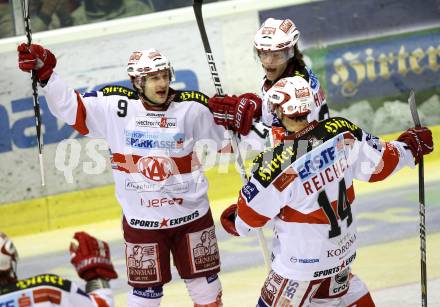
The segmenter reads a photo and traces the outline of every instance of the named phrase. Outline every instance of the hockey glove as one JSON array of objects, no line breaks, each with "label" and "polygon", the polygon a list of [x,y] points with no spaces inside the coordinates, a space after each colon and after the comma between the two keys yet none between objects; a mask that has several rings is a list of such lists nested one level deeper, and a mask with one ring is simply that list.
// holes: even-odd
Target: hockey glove
[{"label": "hockey glove", "polygon": [[28,45],[24,43],[17,46],[19,67],[22,71],[29,72],[33,70],[37,70],[37,75],[39,83],[46,83],[52,74],[57,62],[55,57],[52,52],[39,45],[35,44]]},{"label": "hockey glove", "polygon": [[220,217],[221,223],[226,232],[230,234],[235,236],[239,236],[235,226],[235,220],[237,212],[237,206],[238,205],[234,204],[224,210]]},{"label": "hockey glove", "polygon": [[114,279],[118,276],[111,261],[109,247],[107,242],[96,239],[85,232],[75,232],[72,242],[70,246],[71,262],[75,268],[80,278],[88,281],[99,278],[106,280]]},{"label": "hockey glove", "polygon": [[411,128],[402,133],[398,138],[397,141],[404,142],[408,147],[411,151],[413,155],[415,160],[415,164],[418,164],[423,155],[427,155],[433,151],[433,143],[432,134],[429,128],[423,127],[417,128]]},{"label": "hockey glove", "polygon": [[215,123],[242,135],[247,135],[252,127],[253,118],[257,118],[261,116],[261,110],[262,100],[256,95],[252,93],[248,93],[238,96],[215,96],[209,99],[208,104],[210,109],[213,114]]}]

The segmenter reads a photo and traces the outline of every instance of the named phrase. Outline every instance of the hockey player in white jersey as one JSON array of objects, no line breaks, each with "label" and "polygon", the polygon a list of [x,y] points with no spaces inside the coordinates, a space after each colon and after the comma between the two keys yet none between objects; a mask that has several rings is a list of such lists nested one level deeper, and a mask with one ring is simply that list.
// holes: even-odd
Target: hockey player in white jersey
[{"label": "hockey player in white jersey", "polygon": [[[299,49],[298,44],[300,32],[292,20],[268,18],[263,23],[256,33],[254,39],[254,51],[265,73],[261,86],[260,101],[257,97],[253,97],[254,101],[262,106],[254,108],[256,113],[242,116],[240,102],[242,97],[252,97],[249,93],[238,97],[232,96],[219,97],[215,96],[209,100],[209,105],[213,112],[216,123],[237,132],[241,135],[249,134],[241,139],[253,146],[253,150],[262,151],[266,144],[274,145],[283,140],[286,134],[286,130],[270,108],[267,98],[266,93],[279,79],[287,77],[300,76],[307,80],[312,91],[314,107],[307,117],[310,122],[314,120],[320,121],[329,117],[329,111],[324,92],[318,79],[310,67],[306,66],[303,55]],[[370,307],[373,303],[367,287],[356,275],[351,274],[349,278],[354,279],[353,286],[346,295],[348,301],[354,304],[359,301],[370,301]],[[279,247],[279,241],[275,238],[272,245],[275,250]],[[271,142],[264,141],[268,135]],[[252,117],[257,119],[252,121]]]},{"label": "hockey player in white jersey", "polygon": [[74,244],[70,245],[71,261],[81,279],[86,281],[85,291],[80,288],[73,282],[55,274],[40,274],[32,277],[21,279],[17,279],[17,272],[18,252],[10,238],[0,231],[0,306],[11,307],[19,306],[36,307],[41,306],[48,307],[52,306],[71,307],[113,307],[113,294],[108,281],[118,277],[111,261],[109,246],[106,242],[97,239],[84,232],[78,232],[74,234]]},{"label": "hockey player in white jersey", "polygon": [[[237,204],[232,205],[223,212],[221,220],[225,230],[234,235],[245,236],[252,229],[264,226],[269,220],[273,220],[275,235],[279,238],[280,248],[274,250],[272,269],[265,282],[257,306],[371,306],[369,302],[347,303],[344,295],[350,287],[350,267],[355,259],[357,242],[356,220],[351,211],[355,196],[352,179],[373,182],[383,180],[405,166],[414,167],[421,157],[433,151],[431,130],[424,128],[412,128],[400,135],[397,141],[385,142],[363,130],[343,117],[330,118],[320,122],[307,120],[307,116],[313,111],[314,105],[312,90],[305,79],[296,76],[279,80],[267,93],[269,105],[287,131],[284,140],[275,147],[265,150],[255,159],[251,178],[241,190]],[[329,297],[327,289],[334,289],[338,285],[343,291]]]},{"label": "hockey player in white jersey", "polygon": [[133,52],[128,62],[127,71],[135,91],[119,86],[108,86],[99,91],[80,94],[72,89],[53,71],[56,61],[52,52],[40,46],[23,44],[18,47],[20,68],[25,71],[36,70],[51,112],[58,118],[71,125],[84,136],[106,139],[109,145],[117,198],[123,210],[123,230],[126,247],[126,259],[128,283],[133,287],[128,296],[128,306],[159,306],[163,293],[163,285],[171,280],[170,253],[179,274],[185,281],[188,291],[195,306],[221,306],[221,285],[217,275],[220,265],[216,234],[207,196],[208,184],[196,154],[192,151],[198,140],[208,140],[220,149],[224,141],[224,128],[215,124],[211,113],[207,105],[208,97],[201,93],[193,91],[175,91],[169,86],[175,75],[170,63],[164,55],[155,49]]},{"label": "hockey player in white jersey", "polygon": [[261,84],[261,91],[260,95],[261,99],[253,99],[261,105],[261,108],[256,108],[256,112],[253,116],[257,119],[253,122],[246,121],[247,117],[242,117],[240,103],[242,95],[253,95],[249,93],[238,96],[215,96],[209,100],[209,105],[214,114],[215,119],[217,124],[222,125],[245,136],[250,131],[252,140],[266,135],[264,126],[271,127],[273,142],[276,143],[283,137],[285,131],[281,124],[271,111],[265,98],[265,94],[276,82],[282,78],[296,76],[300,76],[304,78],[308,81],[313,93],[315,108],[313,112],[308,117],[309,120],[322,120],[329,117],[329,110],[327,105],[324,91],[318,79],[310,68],[304,62],[303,55],[299,49],[298,44],[300,33],[294,23],[289,19],[280,19],[268,18],[261,26],[256,33],[254,39],[254,54],[261,64],[265,74]]}]

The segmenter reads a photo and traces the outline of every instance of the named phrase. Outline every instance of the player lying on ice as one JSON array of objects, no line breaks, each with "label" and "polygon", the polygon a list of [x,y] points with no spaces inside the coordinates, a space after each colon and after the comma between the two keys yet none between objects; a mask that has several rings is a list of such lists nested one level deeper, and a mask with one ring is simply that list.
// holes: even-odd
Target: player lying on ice
[{"label": "player lying on ice", "polygon": [[86,281],[85,291],[80,288],[73,282],[54,274],[42,274],[19,280],[17,274],[18,253],[12,241],[4,233],[0,232],[0,306],[41,306],[48,307],[52,306],[71,307],[109,307],[113,306],[113,294],[108,281],[118,277],[111,260],[109,247],[106,242],[97,239],[84,232],[78,232],[74,234],[74,242],[70,246],[71,262],[80,277]]},{"label": "player lying on ice", "polygon": [[[355,197],[353,179],[371,182],[381,181],[405,166],[414,167],[422,156],[433,151],[432,132],[426,128],[412,128],[401,134],[397,141],[385,142],[367,133],[345,118],[330,118],[320,122],[307,120],[307,115],[313,111],[314,101],[309,83],[301,77],[296,76],[279,80],[267,93],[268,104],[287,132],[279,144],[260,153],[255,160],[250,179],[241,190],[237,203],[227,208],[221,216],[221,222],[226,231],[235,236],[246,236],[252,229],[262,227],[271,219],[274,223],[274,236],[278,242],[273,251],[272,269],[264,283],[257,306],[353,306],[345,295],[352,284],[349,277],[351,265],[355,259],[357,242],[356,221],[350,209]],[[370,299],[363,301],[357,301],[355,306],[375,306]],[[337,295],[332,295],[332,290],[336,285],[342,289]]]}]

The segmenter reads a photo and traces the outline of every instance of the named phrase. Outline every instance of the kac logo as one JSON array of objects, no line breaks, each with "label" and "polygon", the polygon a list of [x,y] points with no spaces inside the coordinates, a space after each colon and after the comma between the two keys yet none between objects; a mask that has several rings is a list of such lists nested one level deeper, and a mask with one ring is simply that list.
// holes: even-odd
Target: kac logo
[{"label": "kac logo", "polygon": [[147,178],[157,182],[165,180],[173,174],[173,162],[171,159],[164,157],[144,157],[138,160],[137,166],[139,172],[143,174]]}]

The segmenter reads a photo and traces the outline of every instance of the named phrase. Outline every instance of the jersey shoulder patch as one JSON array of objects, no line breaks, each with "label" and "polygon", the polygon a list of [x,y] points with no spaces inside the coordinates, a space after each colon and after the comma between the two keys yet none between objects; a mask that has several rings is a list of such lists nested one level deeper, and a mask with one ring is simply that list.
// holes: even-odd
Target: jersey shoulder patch
[{"label": "jersey shoulder patch", "polygon": [[191,101],[195,101],[207,107],[208,107],[208,104],[209,96],[205,95],[205,94],[198,91],[176,91],[176,95],[175,96],[174,101],[178,102]]},{"label": "jersey shoulder patch", "polygon": [[320,122],[311,130],[306,132],[301,136],[293,141],[282,142],[273,148],[269,148],[260,153],[253,161],[252,175],[263,187],[267,187],[285,170],[298,159],[312,150],[316,147],[342,133],[348,133],[358,140],[362,140],[363,130],[345,118],[339,117],[334,117]]},{"label": "jersey shoulder patch", "polygon": [[253,162],[252,172],[253,176],[263,187],[267,188],[270,184],[273,181],[289,166],[296,160],[297,156],[297,142],[293,142],[285,143],[282,142],[276,146],[265,150],[256,157]]},{"label": "jersey shoulder patch", "polygon": [[42,275],[37,275],[33,277],[28,278],[19,280],[14,284],[10,286],[0,289],[0,295],[28,289],[43,286],[49,286],[53,287],[58,288],[65,291],[70,291],[71,287],[71,281],[65,279],[57,275],[53,274],[40,274]]},{"label": "jersey shoulder patch", "polygon": [[329,139],[341,133],[345,132],[349,132],[353,134],[358,140],[362,140],[363,130],[353,123],[347,119],[340,117],[334,117],[327,119],[320,122],[317,128],[318,131],[324,135],[326,135],[321,139]]},{"label": "jersey shoulder patch", "polygon": [[307,68],[308,67],[300,67],[299,69],[295,68],[291,76],[299,76],[303,78],[308,81],[309,81],[310,77],[309,72]]},{"label": "jersey shoulder patch", "polygon": [[138,94],[133,90],[123,86],[117,85],[108,85],[103,87],[98,91],[102,92],[104,96],[112,96],[110,95],[124,96],[130,99],[138,99]]},{"label": "jersey shoulder patch", "polygon": [[309,76],[309,83],[313,91],[315,91],[319,88],[320,84],[318,79],[317,77],[310,68],[306,66],[306,69]]}]

